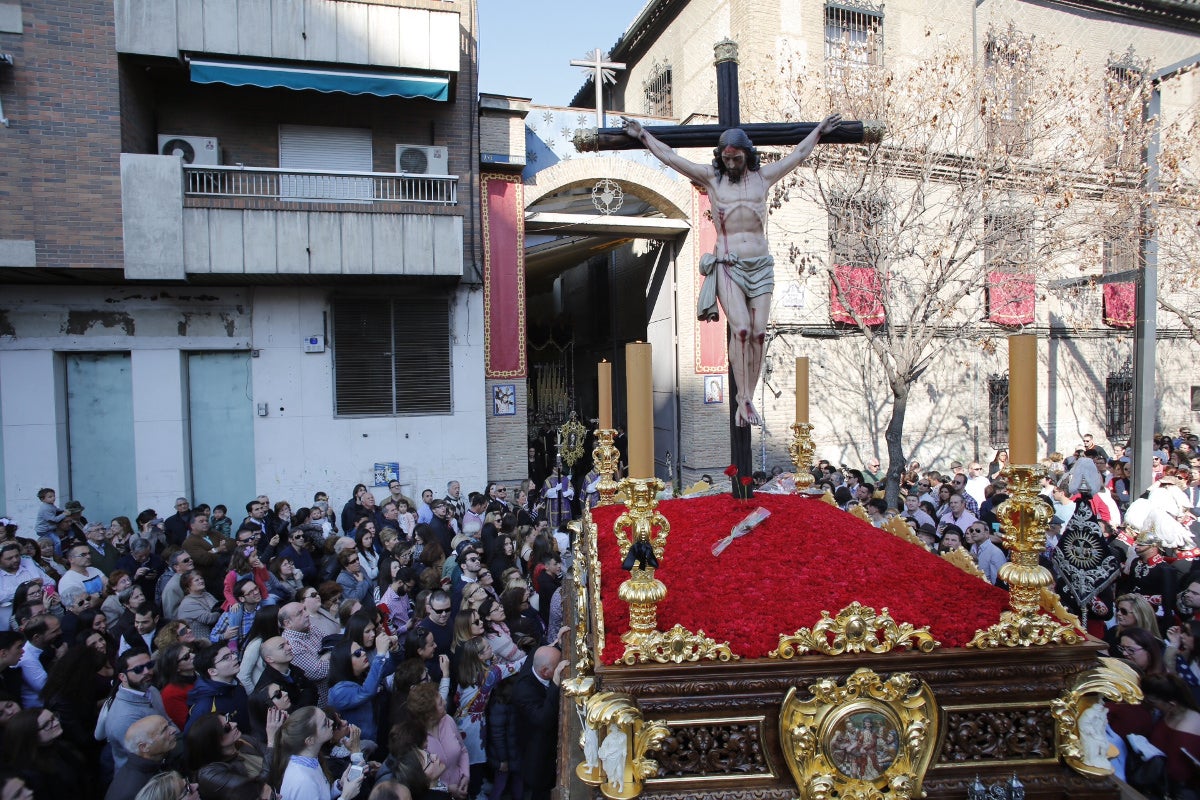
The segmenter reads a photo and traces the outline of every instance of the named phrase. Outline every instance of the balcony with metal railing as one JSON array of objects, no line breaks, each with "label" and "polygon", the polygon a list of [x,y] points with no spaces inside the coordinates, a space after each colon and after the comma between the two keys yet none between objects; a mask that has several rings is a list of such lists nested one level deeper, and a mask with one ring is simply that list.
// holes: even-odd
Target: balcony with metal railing
[{"label": "balcony with metal railing", "polygon": [[193,276],[218,276],[317,275],[432,276],[459,277],[463,276],[464,208],[458,205],[458,176],[424,175],[248,167],[183,165],[178,157],[124,153],[121,158],[123,222],[126,276],[131,279],[186,280]]},{"label": "balcony with metal railing", "polygon": [[296,202],[343,203],[417,203],[439,205],[457,205],[458,176],[420,175],[397,173],[372,173],[325,170],[280,169],[233,166],[203,166],[189,165],[184,167],[185,195],[190,198],[250,198]]}]

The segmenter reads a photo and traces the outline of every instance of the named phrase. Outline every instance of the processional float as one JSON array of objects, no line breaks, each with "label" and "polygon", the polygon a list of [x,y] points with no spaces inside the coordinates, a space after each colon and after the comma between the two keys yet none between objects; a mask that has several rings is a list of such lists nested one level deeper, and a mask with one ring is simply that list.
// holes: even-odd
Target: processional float
[{"label": "processional float", "polygon": [[[689,580],[737,574],[759,532],[741,541],[735,524],[724,551],[709,564],[691,537],[711,538],[731,520],[737,524],[752,503],[720,497],[730,516],[698,524],[686,505],[701,500],[658,501],[664,483],[654,476],[649,344],[629,344],[626,354],[630,476],[617,482],[617,451],[612,447],[611,364],[600,365],[600,423],[594,455],[602,499],[577,528],[569,605],[575,615],[572,676],[564,682],[565,703],[577,713],[563,714],[564,738],[560,770],[563,786],[596,787],[607,798],[719,796],[737,798],[838,798],[866,800],[981,796],[986,781],[1003,797],[1119,797],[1095,724],[1105,700],[1140,702],[1137,675],[1124,663],[1097,655],[1103,649],[1057,601],[1051,573],[1039,564],[1050,514],[1038,496],[1041,468],[1036,462],[1036,336],[1014,336],[1009,339],[1011,462],[1005,473],[1010,497],[995,510],[1011,559],[999,573],[1009,593],[989,585],[964,551],[941,558],[928,553],[900,520],[881,537],[922,565],[888,587],[853,585],[853,552],[834,562],[839,591],[893,597],[896,609],[938,570],[949,570],[963,582],[944,603],[963,606],[958,615],[979,623],[973,634],[946,647],[935,629],[858,599],[820,612],[803,627],[781,628],[770,652],[754,652],[686,623],[705,616],[701,607],[676,608],[662,621],[671,591]],[[757,500],[778,510],[754,547],[807,535],[803,523],[786,524],[786,514],[819,519],[870,538],[881,533],[811,489],[812,429],[807,416],[808,361],[797,359],[797,422],[792,428],[797,494],[789,497],[758,496]],[[790,586],[785,579],[770,591],[802,593],[813,584]],[[717,605],[738,603],[715,588],[709,600]],[[761,604],[787,605],[786,597],[759,595]],[[671,565],[672,548],[687,555],[687,564]],[[671,583],[657,576],[675,565]],[[787,565],[787,552],[771,555]]]}]

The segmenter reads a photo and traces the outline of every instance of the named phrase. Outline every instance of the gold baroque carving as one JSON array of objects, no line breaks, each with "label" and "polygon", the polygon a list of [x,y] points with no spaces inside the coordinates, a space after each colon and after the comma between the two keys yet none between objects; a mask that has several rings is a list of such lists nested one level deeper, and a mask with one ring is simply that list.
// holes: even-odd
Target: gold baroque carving
[{"label": "gold baroque carving", "polygon": [[626,644],[626,649],[621,661],[628,665],[653,661],[657,663],[673,663],[694,662],[702,659],[726,662],[740,658],[732,652],[728,642],[718,642],[705,636],[703,630],[693,633],[677,624],[667,632],[655,631],[651,633],[634,635],[627,633],[622,637]]},{"label": "gold baroque carving", "polygon": [[1064,607],[1058,594],[1048,587],[1042,587],[1040,598],[1040,607],[1064,623],[1072,626],[1077,629],[1082,630],[1083,626],[1079,618]]},{"label": "gold baroque carving", "polygon": [[791,635],[780,635],[778,648],[769,653],[770,658],[789,659],[813,651],[828,655],[839,655],[846,652],[857,653],[861,652],[886,653],[895,648],[906,649],[913,646],[922,652],[930,652],[939,645],[929,632],[928,627],[916,628],[910,623],[897,623],[890,615],[886,606],[880,613],[855,601],[831,618],[828,611],[822,611],[822,619],[811,629],[801,628]]},{"label": "gold baroque carving", "polygon": [[967,551],[962,548],[957,548],[941,555],[943,559],[957,567],[964,572],[980,579],[986,582],[990,583]]},{"label": "gold baroque carving", "polygon": [[[1113,774],[1107,758],[1107,739],[1103,737],[1103,715],[1098,716],[1098,726],[1089,733],[1081,729],[1081,719],[1104,698],[1123,703],[1140,703],[1143,698],[1137,673],[1131,666],[1117,659],[1100,657],[1101,665],[1078,676],[1071,688],[1051,701],[1051,712],[1056,722],[1058,755],[1070,768],[1083,775],[1100,776]],[[1104,753],[1095,752],[1088,755],[1089,744],[1095,747],[1103,747]],[[1096,722],[1087,722],[1083,727],[1091,727]]]},{"label": "gold baroque carving", "polygon": [[871,520],[869,515],[861,505],[854,505],[848,511],[851,515],[871,525]]},{"label": "gold baroque carving", "polygon": [[966,646],[980,649],[1053,644],[1076,644],[1083,640],[1073,625],[1065,625],[1046,615],[1006,611],[1001,613],[1001,621],[984,630],[977,631],[975,636]]},{"label": "gold baroque carving", "polygon": [[598,551],[598,531],[591,514],[591,510],[584,503],[584,529],[586,542],[588,571],[588,582],[587,586],[588,604],[594,629],[593,633],[595,650],[593,663],[598,663],[604,649],[605,643],[604,611],[601,593],[601,569]]},{"label": "gold baroque carving", "polygon": [[922,549],[926,549],[924,544],[916,535],[903,517],[895,516],[882,525],[882,529]]},{"label": "gold baroque carving", "polygon": [[827,800],[907,800],[923,796],[922,783],[938,744],[937,703],[930,687],[909,673],[896,674],[885,680],[868,668],[860,668],[841,685],[829,678],[808,686],[810,698],[801,699],[795,686],[789,689],[780,712],[780,739],[790,769],[803,798]]},{"label": "gold baroque carving", "polygon": [[[633,698],[627,695],[611,692],[599,692],[588,699],[585,704],[584,725],[595,733],[600,740],[602,782],[599,786],[601,793],[612,800],[626,800],[641,794],[645,779],[657,775],[658,763],[646,754],[659,748],[671,731],[663,721],[646,721]],[[625,757],[612,758],[611,750],[606,754],[606,745],[614,742],[623,743]],[[610,768],[620,768],[621,775],[610,774]],[[615,749],[622,750],[619,744]]]},{"label": "gold baroque carving", "polygon": [[796,467],[795,478],[795,484],[798,491],[803,492],[810,490],[814,483],[814,479],[811,470],[815,453],[815,444],[812,437],[813,427],[810,423],[796,423],[790,426],[793,434],[788,450],[793,463]]}]

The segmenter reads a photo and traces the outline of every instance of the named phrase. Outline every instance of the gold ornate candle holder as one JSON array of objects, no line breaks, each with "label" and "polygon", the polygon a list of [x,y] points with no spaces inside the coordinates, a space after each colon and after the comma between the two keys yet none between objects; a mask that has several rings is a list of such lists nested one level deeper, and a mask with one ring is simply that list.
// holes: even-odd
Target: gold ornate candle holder
[{"label": "gold ornate candle holder", "polygon": [[1039,496],[1039,484],[1044,471],[1039,465],[1010,465],[1003,473],[1007,480],[1009,498],[994,510],[1001,523],[1002,535],[1011,555],[1010,561],[1000,567],[999,576],[1010,588],[1010,611],[1003,612],[999,623],[977,633],[968,646],[986,648],[1055,644],[1073,644],[1082,640],[1075,628],[1042,613],[1041,604],[1042,589],[1054,586],[1054,578],[1051,572],[1039,564],[1039,557],[1046,547],[1046,528],[1052,513],[1050,508]]},{"label": "gold ornate candle holder", "polygon": [[658,631],[657,606],[666,597],[667,587],[655,577],[654,573],[663,554],[670,525],[666,518],[657,511],[657,495],[666,485],[658,478],[640,479],[626,478],[620,482],[620,490],[627,496],[627,510],[616,519],[614,530],[624,567],[632,575],[618,587],[618,597],[629,605],[630,629],[621,636],[626,648],[620,660],[627,665],[652,661],[658,663],[679,663],[704,659],[726,661],[737,659],[727,642],[718,642],[704,635],[703,629],[693,632],[677,624],[667,631]]},{"label": "gold ornate candle holder", "polygon": [[797,489],[801,491],[807,491],[813,486],[814,480],[811,471],[815,449],[815,445],[812,438],[813,426],[808,423],[796,423],[790,426],[793,436],[788,449],[793,463],[796,467],[795,482]]},{"label": "gold ornate candle holder", "polygon": [[619,516],[613,525],[624,567],[629,570],[631,577],[620,585],[618,595],[630,607],[630,629],[623,637],[629,645],[657,632],[657,605],[667,594],[666,586],[653,575],[663,554],[670,525],[664,516],[657,511],[657,495],[665,486],[659,478],[640,479],[626,478],[618,484],[628,498],[626,511]]},{"label": "gold ornate candle holder", "polygon": [[619,465],[619,452],[614,443],[616,429],[597,428],[595,435],[597,444],[592,453],[595,469],[599,473],[600,479],[597,489],[600,496],[598,505],[603,506],[615,503],[614,497],[619,489],[619,485],[615,479]]}]

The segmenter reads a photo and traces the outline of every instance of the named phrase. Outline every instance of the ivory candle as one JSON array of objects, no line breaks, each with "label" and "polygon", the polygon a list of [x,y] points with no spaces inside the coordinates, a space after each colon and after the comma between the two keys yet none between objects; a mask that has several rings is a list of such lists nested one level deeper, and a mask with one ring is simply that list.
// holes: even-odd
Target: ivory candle
[{"label": "ivory candle", "polygon": [[1024,334],[1009,336],[1009,451],[1010,463],[1017,465],[1029,465],[1037,463],[1037,336]]},{"label": "ivory candle", "polygon": [[652,348],[649,343],[635,342],[626,345],[627,396],[629,477],[635,479],[654,478],[653,402],[652,391]]},{"label": "ivory candle", "polygon": [[795,423],[800,424],[807,424],[809,420],[809,357],[798,357],[795,359],[796,365],[796,386]]},{"label": "ivory candle", "polygon": [[598,365],[598,393],[599,397],[598,420],[598,428],[603,429],[612,429],[612,363],[602,360]]}]

